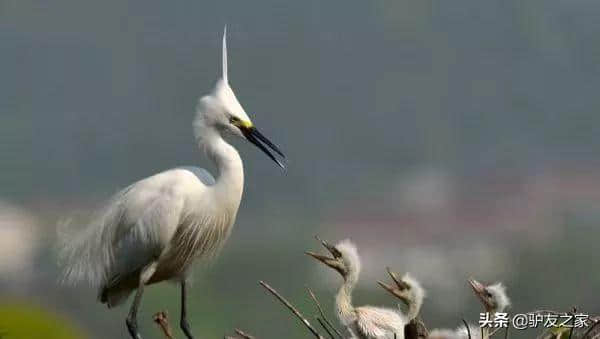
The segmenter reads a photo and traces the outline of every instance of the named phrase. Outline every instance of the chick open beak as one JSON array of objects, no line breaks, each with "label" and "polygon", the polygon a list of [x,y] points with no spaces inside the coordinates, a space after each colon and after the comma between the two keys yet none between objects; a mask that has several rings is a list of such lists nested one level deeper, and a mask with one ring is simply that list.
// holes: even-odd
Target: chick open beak
[{"label": "chick open beak", "polygon": [[478,281],[472,278],[468,278],[468,282],[474,291],[476,295],[484,305],[488,305],[488,302],[484,296],[485,294],[485,285],[484,285]]},{"label": "chick open beak", "polygon": [[468,282],[474,291],[477,295],[481,295],[485,291],[485,287],[483,284],[476,280],[472,278],[470,278],[469,277]]},{"label": "chick open beak", "polygon": [[333,267],[333,262],[335,260],[327,256],[321,255],[311,251],[306,251],[305,254],[306,254],[327,265],[331,267]]},{"label": "chick open beak", "polygon": [[278,154],[282,159],[285,159],[285,156],[278,147],[274,144],[266,137],[255,127],[252,125],[239,125],[238,127],[247,140],[256,146],[260,149],[271,159],[275,162],[283,169],[285,169],[283,162],[276,158],[271,151],[272,150]]},{"label": "chick open beak", "polygon": [[475,293],[478,298],[484,306],[487,312],[494,312],[495,302],[491,300],[491,296],[487,290],[485,285],[474,279],[470,278],[468,281]]},{"label": "chick open beak", "polygon": [[394,282],[396,286],[396,288],[381,281],[376,281],[379,285],[391,294],[400,299],[406,302],[406,296],[401,293],[403,291],[411,287],[410,285],[398,278],[396,274],[388,267],[387,270],[388,273]]},{"label": "chick open beak", "polygon": [[331,253],[334,258],[340,258],[342,255],[338,249],[334,246],[330,244],[326,241],[321,239],[317,236],[314,237],[322,244],[323,248],[324,247]]},{"label": "chick open beak", "polygon": [[323,240],[322,240],[316,236],[315,238],[332,254],[332,257],[321,255],[311,251],[307,251],[304,253],[312,257],[328,266],[337,270],[340,270],[339,263],[339,258],[341,257],[341,253],[334,246]]}]

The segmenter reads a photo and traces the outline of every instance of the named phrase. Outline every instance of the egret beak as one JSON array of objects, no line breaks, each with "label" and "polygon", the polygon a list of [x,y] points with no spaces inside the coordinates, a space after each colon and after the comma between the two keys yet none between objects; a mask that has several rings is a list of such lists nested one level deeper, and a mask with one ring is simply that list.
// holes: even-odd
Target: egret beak
[{"label": "egret beak", "polygon": [[342,255],[335,247],[336,246],[331,245],[325,241],[315,237],[332,255],[332,257],[327,256],[318,254],[314,252],[308,251],[304,253],[308,255],[328,266],[334,269],[344,276],[347,274],[346,269],[342,264],[340,259]]},{"label": "egret beak", "polygon": [[275,151],[283,159],[285,159],[285,156],[278,147],[274,144],[266,137],[261,133],[252,125],[240,125],[238,127],[249,142],[253,144],[263,151],[267,156],[275,162],[283,169],[285,169],[285,165],[273,155],[269,149]]},{"label": "egret beak", "polygon": [[468,282],[474,291],[477,295],[481,295],[485,290],[485,286],[483,284],[472,278],[470,278],[469,277]]},{"label": "egret beak", "polygon": [[304,253],[323,263],[327,265],[327,266],[334,267],[334,259],[331,258],[327,256],[321,255],[311,251],[307,251]]},{"label": "egret beak", "polygon": [[322,240],[317,236],[314,237],[334,256],[330,257],[318,254],[314,252],[308,251],[304,253],[308,255],[325,264],[330,267],[335,268],[337,263],[337,258],[341,257],[341,254],[334,246],[323,240]]},{"label": "egret beak", "polygon": [[377,281],[378,284],[384,289],[391,294],[397,298],[398,298],[407,304],[408,304],[408,300],[406,296],[401,293],[402,290],[394,287],[385,283],[381,281]]},{"label": "egret beak", "polygon": [[485,294],[486,290],[485,289],[485,285],[484,285],[478,281],[472,278],[469,278],[468,281],[470,285],[474,291],[478,299],[483,303],[486,308],[486,309],[491,306],[489,306],[489,301],[485,298]]},{"label": "egret beak", "polygon": [[409,289],[410,287],[410,285],[399,278],[398,277],[389,267],[386,267],[387,272],[390,276],[396,285],[397,285],[398,289],[402,290]]},{"label": "egret beak", "polygon": [[379,285],[391,294],[396,297],[408,304],[408,300],[406,295],[402,293],[404,291],[410,288],[410,285],[397,277],[397,276],[388,266],[387,271],[388,273],[396,285],[396,287],[394,287],[381,281],[376,281]]},{"label": "egret beak", "polygon": [[342,255],[340,251],[334,246],[330,244],[326,241],[321,239],[317,236],[315,236],[316,240],[317,240],[332,254],[334,258],[340,258]]},{"label": "egret beak", "polygon": [[468,281],[475,293],[478,298],[482,303],[487,312],[491,313],[495,312],[495,308],[496,306],[495,301],[491,299],[491,295],[487,290],[485,285],[481,283],[474,279],[470,278]]}]

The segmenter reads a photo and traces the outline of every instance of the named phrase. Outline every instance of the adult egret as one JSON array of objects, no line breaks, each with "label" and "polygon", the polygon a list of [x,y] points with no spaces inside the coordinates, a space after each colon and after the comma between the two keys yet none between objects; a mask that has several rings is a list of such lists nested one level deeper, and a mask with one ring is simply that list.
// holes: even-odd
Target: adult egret
[{"label": "adult egret", "polygon": [[207,170],[195,167],[186,167],[171,169],[141,180],[118,192],[82,232],[63,239],[64,276],[67,281],[75,282],[86,279],[99,290],[99,300],[111,307],[122,303],[133,291],[137,291],[126,320],[128,331],[133,338],[140,339],[136,317],[145,285],[170,280],[179,282],[181,289],[181,313],[180,326],[187,338],[193,338],[187,319],[186,298],[186,277],[192,263],[197,258],[207,259],[215,256],[230,234],[242,196],[244,178],[242,161],[236,149],[224,140],[223,136],[228,134],[243,137],[258,147],[282,168],[284,164],[274,156],[269,149],[284,157],[279,149],[257,130],[237,99],[228,81],[226,35],[225,28],[222,43],[222,75],[211,93],[199,99],[193,124],[194,133],[199,146],[216,166],[218,173],[216,180]]},{"label": "adult egret", "polygon": [[[352,338],[369,339],[404,339],[404,328],[416,314],[412,309],[406,314],[397,309],[392,309],[369,306],[354,307],[352,303],[351,293],[357,282],[360,272],[360,259],[355,245],[348,240],[344,240],[334,246],[321,240],[323,246],[331,253],[332,257],[322,255],[311,252],[305,252],[309,255],[340,273],[344,281],[336,296],[335,306],[340,321],[348,330],[352,334]],[[416,292],[415,298],[423,298],[423,290],[416,286],[412,292]],[[410,281],[404,281],[404,292],[408,292]]]}]

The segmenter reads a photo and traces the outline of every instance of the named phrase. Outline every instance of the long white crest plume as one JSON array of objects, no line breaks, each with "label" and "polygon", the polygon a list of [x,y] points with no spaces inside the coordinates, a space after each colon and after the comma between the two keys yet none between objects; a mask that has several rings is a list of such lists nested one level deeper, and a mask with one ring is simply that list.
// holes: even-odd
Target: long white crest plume
[{"label": "long white crest plume", "polygon": [[224,30],[222,44],[222,77],[224,82],[228,84],[228,76],[227,57],[227,46],[226,42],[227,32],[227,25],[225,25]]}]

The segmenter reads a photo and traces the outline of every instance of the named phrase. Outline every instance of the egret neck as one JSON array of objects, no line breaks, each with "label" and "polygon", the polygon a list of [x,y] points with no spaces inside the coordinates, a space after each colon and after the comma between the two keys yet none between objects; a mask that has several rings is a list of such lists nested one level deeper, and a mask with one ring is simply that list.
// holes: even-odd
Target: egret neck
[{"label": "egret neck", "polygon": [[216,181],[213,187],[215,193],[220,200],[227,202],[230,207],[236,210],[240,203],[243,190],[244,178],[243,166],[241,158],[237,150],[231,145],[213,128],[205,127],[199,142],[201,148],[203,148],[207,156],[215,165],[218,172]]}]

